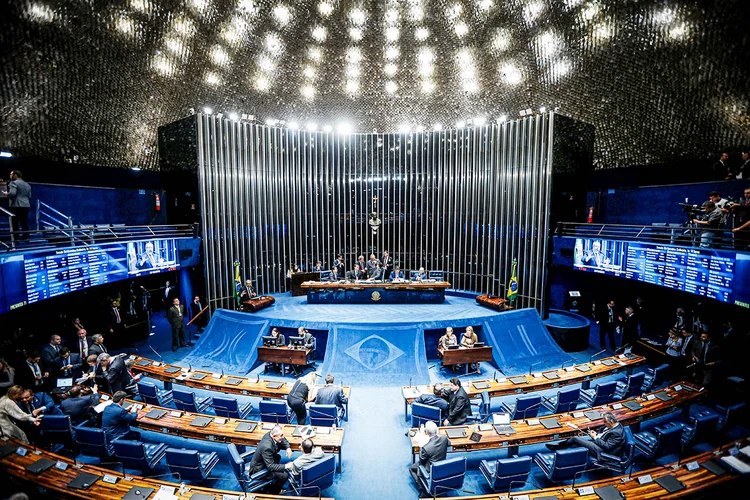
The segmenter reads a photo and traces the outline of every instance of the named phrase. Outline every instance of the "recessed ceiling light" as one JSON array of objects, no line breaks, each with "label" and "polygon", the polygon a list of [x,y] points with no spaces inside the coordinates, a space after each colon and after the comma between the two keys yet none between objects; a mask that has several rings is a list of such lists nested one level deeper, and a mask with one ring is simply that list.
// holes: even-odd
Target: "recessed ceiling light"
[{"label": "recessed ceiling light", "polygon": [[356,26],[360,26],[365,22],[366,16],[365,12],[360,9],[354,9],[350,12],[349,17],[350,21]]},{"label": "recessed ceiling light", "polygon": [[418,41],[422,41],[426,40],[429,36],[429,31],[427,28],[421,27],[415,31],[415,37]]},{"label": "recessed ceiling light", "polygon": [[442,128],[442,124],[438,123],[437,123],[433,125],[433,130],[437,131],[441,131],[443,127]]},{"label": "recessed ceiling light", "polygon": [[204,107],[203,110],[204,114],[209,115],[211,115],[213,111],[212,108],[208,107]]},{"label": "recessed ceiling light", "polygon": [[396,82],[392,81],[388,81],[385,85],[385,89],[388,93],[392,94],[396,92],[397,88],[398,88]]},{"label": "recessed ceiling light", "polygon": [[322,16],[326,17],[330,15],[333,11],[333,5],[327,2],[320,2],[318,6],[318,11]]},{"label": "recessed ceiling light", "polygon": [[317,130],[318,126],[316,123],[312,122],[308,122],[306,125],[306,129],[310,131],[314,131]]},{"label": "recessed ceiling light", "polygon": [[326,132],[330,132],[332,131],[332,127],[330,125],[326,125],[323,127],[323,131]]},{"label": "recessed ceiling light", "polygon": [[278,4],[273,10],[273,15],[279,25],[284,26],[289,23],[291,17],[291,13],[290,8],[283,4]]}]

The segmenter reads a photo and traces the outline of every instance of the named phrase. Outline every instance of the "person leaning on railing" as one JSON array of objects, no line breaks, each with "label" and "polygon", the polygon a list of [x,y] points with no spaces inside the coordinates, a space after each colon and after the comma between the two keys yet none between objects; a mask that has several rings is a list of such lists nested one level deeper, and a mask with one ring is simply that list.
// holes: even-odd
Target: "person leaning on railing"
[{"label": "person leaning on railing", "polygon": [[711,201],[707,201],[702,204],[702,207],[704,214],[700,219],[696,218],[691,221],[700,226],[703,231],[700,234],[700,247],[705,248],[711,248],[721,221],[723,214],[722,210],[719,208]]}]

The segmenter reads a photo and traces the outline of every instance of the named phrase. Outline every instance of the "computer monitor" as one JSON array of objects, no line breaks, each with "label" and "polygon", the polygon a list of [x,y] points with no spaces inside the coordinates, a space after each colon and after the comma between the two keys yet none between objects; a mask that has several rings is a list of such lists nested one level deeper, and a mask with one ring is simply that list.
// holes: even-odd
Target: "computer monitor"
[{"label": "computer monitor", "polygon": [[296,336],[289,337],[290,346],[299,347],[303,346],[305,345],[305,341],[304,337]]},{"label": "computer monitor", "polygon": [[73,386],[73,378],[61,378],[57,379],[57,388],[68,388]]},{"label": "computer monitor", "polygon": [[329,269],[328,271],[321,271],[320,276],[320,281],[323,282],[331,281],[331,277],[332,273]]},{"label": "computer monitor", "polygon": [[441,282],[444,278],[444,272],[441,270],[431,270],[433,271],[429,271],[429,279],[440,280]]},{"label": "computer monitor", "polygon": [[413,281],[418,279],[419,273],[419,271],[417,270],[410,270],[409,273],[409,279]]},{"label": "computer monitor", "polygon": [[505,425],[510,424],[510,414],[508,413],[496,413],[492,415],[493,419],[493,424],[496,425]]},{"label": "computer monitor", "polygon": [[263,346],[268,347],[272,347],[276,346],[276,337],[272,336],[263,336],[262,338],[263,344]]},{"label": "computer monitor", "polygon": [[479,341],[472,346],[475,348],[480,347],[484,347],[486,343]]}]

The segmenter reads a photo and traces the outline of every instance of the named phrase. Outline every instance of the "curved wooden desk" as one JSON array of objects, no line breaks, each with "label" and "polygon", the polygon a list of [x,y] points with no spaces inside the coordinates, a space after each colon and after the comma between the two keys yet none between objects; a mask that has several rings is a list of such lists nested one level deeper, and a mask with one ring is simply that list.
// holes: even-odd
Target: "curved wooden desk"
[{"label": "curved wooden desk", "polygon": [[[732,446],[725,446],[683,459],[679,468],[673,468],[678,462],[633,473],[630,479],[625,476],[619,476],[583,483],[576,483],[574,490],[567,485],[536,490],[515,491],[510,494],[514,498],[540,499],[546,497],[556,498],[560,500],[600,500],[596,493],[583,495],[578,494],[579,489],[585,487],[600,488],[613,485],[629,500],[672,499],[693,496],[702,491],[742,478],[747,482],[747,477],[734,473],[731,468],[722,462],[721,458],[729,455],[729,448],[748,445],[748,437],[734,442]],[[685,484],[686,488],[670,494],[655,482],[640,483],[639,478],[646,480],[649,475],[652,481],[670,474]],[[699,467],[691,472],[686,469],[685,464],[695,462],[701,464],[713,460],[728,472],[716,475],[704,467]],[[507,491],[483,495],[461,496],[461,500],[490,500],[507,499]],[[750,463],[742,454],[736,454],[745,463]],[[732,486],[735,492],[740,492],[740,484]],[[741,498],[745,494],[740,494],[735,498]]]},{"label": "curved wooden desk", "polygon": [[[547,430],[540,422],[530,426],[527,421],[536,419],[518,420],[511,422],[516,432],[510,436],[497,434],[494,429],[483,431],[479,430],[477,425],[450,426],[453,428],[464,428],[466,437],[449,440],[453,452],[466,452],[498,448],[508,448],[509,456],[517,454],[518,446],[553,441],[579,435],[579,431],[567,425],[569,423],[575,425],[582,431],[599,428],[603,425],[601,418],[592,421],[585,416],[574,416],[578,414],[594,410],[601,412],[612,411],[623,425],[633,427],[633,432],[637,432],[640,422],[673,412],[677,407],[684,407],[684,411],[689,411],[689,404],[697,402],[699,398],[705,394],[699,387],[687,382],[681,382],[648,394],[642,399],[638,397],[575,412],[541,416],[536,420],[557,419],[562,427]],[[636,401],[643,407],[634,411],[625,407],[615,408],[630,401]],[[663,401],[654,396],[663,391],[673,397],[668,401]],[[413,436],[411,437],[412,457],[419,452],[419,448]],[[478,432],[482,439],[477,443],[468,438],[473,432]],[[447,427],[441,427],[439,431],[445,434]],[[677,392],[674,387],[682,387]]]},{"label": "curved wooden desk", "polygon": [[251,313],[256,312],[264,308],[269,307],[275,303],[275,298],[271,296],[262,296],[256,299],[250,299],[246,300],[241,303],[242,311]]},{"label": "curved wooden desk", "polygon": [[512,307],[508,305],[508,300],[500,297],[491,297],[487,294],[483,294],[476,297],[476,301],[478,304],[488,308],[500,311],[506,311],[512,309]]},{"label": "curved wooden desk", "polygon": [[[136,476],[127,476],[113,470],[86,464],[76,464],[72,459],[43,450],[36,456],[32,447],[15,440],[0,441],[0,446],[7,444],[28,449],[27,455],[23,457],[13,452],[0,460],[4,470],[13,477],[28,482],[36,487],[40,487],[54,491],[56,496],[93,499],[120,499],[134,487],[141,489],[151,488],[158,491],[161,486],[176,487],[175,495],[182,500],[187,500],[195,494],[201,494],[220,500],[226,495],[242,498],[244,494],[240,491],[220,490],[199,486],[187,485],[184,493],[180,495],[178,483]],[[117,482],[113,484],[106,483],[101,480],[96,481],[87,490],[71,489],[66,485],[77,477],[80,473],[87,473],[97,475],[102,477],[106,474],[117,478]],[[42,457],[52,461],[67,464],[67,470],[63,471],[53,467],[37,475],[26,471],[25,467],[35,462]],[[260,500],[277,500],[279,495],[268,495],[254,492],[251,497]],[[296,497],[312,500],[312,497]]]},{"label": "curved wooden desk", "polygon": [[[275,425],[252,420],[232,419],[203,414],[178,411],[174,409],[144,404],[134,400],[126,399],[128,405],[136,404],[143,406],[138,412],[138,416],[133,426],[154,432],[207,441],[231,443],[256,447],[264,435]],[[338,469],[340,473],[342,454],[341,450],[344,436],[344,428],[315,427],[316,435],[313,439],[316,446],[322,447],[324,451],[338,454]],[[283,425],[284,435],[296,451],[304,438],[291,436],[298,425]],[[203,417],[211,419],[210,423],[204,427],[190,426],[195,417]],[[237,425],[243,423],[258,424],[253,432],[236,431]],[[168,413],[159,419],[153,419],[146,416],[151,410],[163,410]],[[173,417],[172,412],[182,415]]]},{"label": "curved wooden desk", "polygon": [[[646,359],[640,356],[628,357],[624,355],[605,358],[589,363],[583,363],[563,369],[549,370],[531,375],[522,375],[515,377],[469,381],[464,388],[470,398],[478,398],[482,392],[487,391],[491,397],[498,397],[516,394],[527,393],[581,383],[584,389],[589,388],[591,380],[615,374],[624,370],[629,375],[635,367],[645,363]],[[402,395],[404,399],[405,419],[408,420],[408,405],[422,393],[432,394],[432,386],[402,386]],[[514,384],[510,379],[520,378],[525,380],[525,384]],[[489,388],[477,388],[474,384],[487,383]],[[588,368],[588,371],[582,371],[576,367]],[[546,378],[545,373],[548,377],[555,376],[559,378]]]}]

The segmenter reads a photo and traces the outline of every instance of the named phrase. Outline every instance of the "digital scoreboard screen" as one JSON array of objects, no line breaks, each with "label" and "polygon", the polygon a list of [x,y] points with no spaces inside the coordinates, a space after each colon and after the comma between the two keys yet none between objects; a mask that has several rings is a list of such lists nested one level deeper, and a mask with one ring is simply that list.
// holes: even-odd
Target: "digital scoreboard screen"
[{"label": "digital scoreboard screen", "polygon": [[[661,286],[749,308],[750,267],[744,264],[750,257],[736,252],[646,243],[591,239],[576,239],[574,255],[574,267],[578,270],[616,276]],[[743,262],[738,268],[738,259]]]}]

